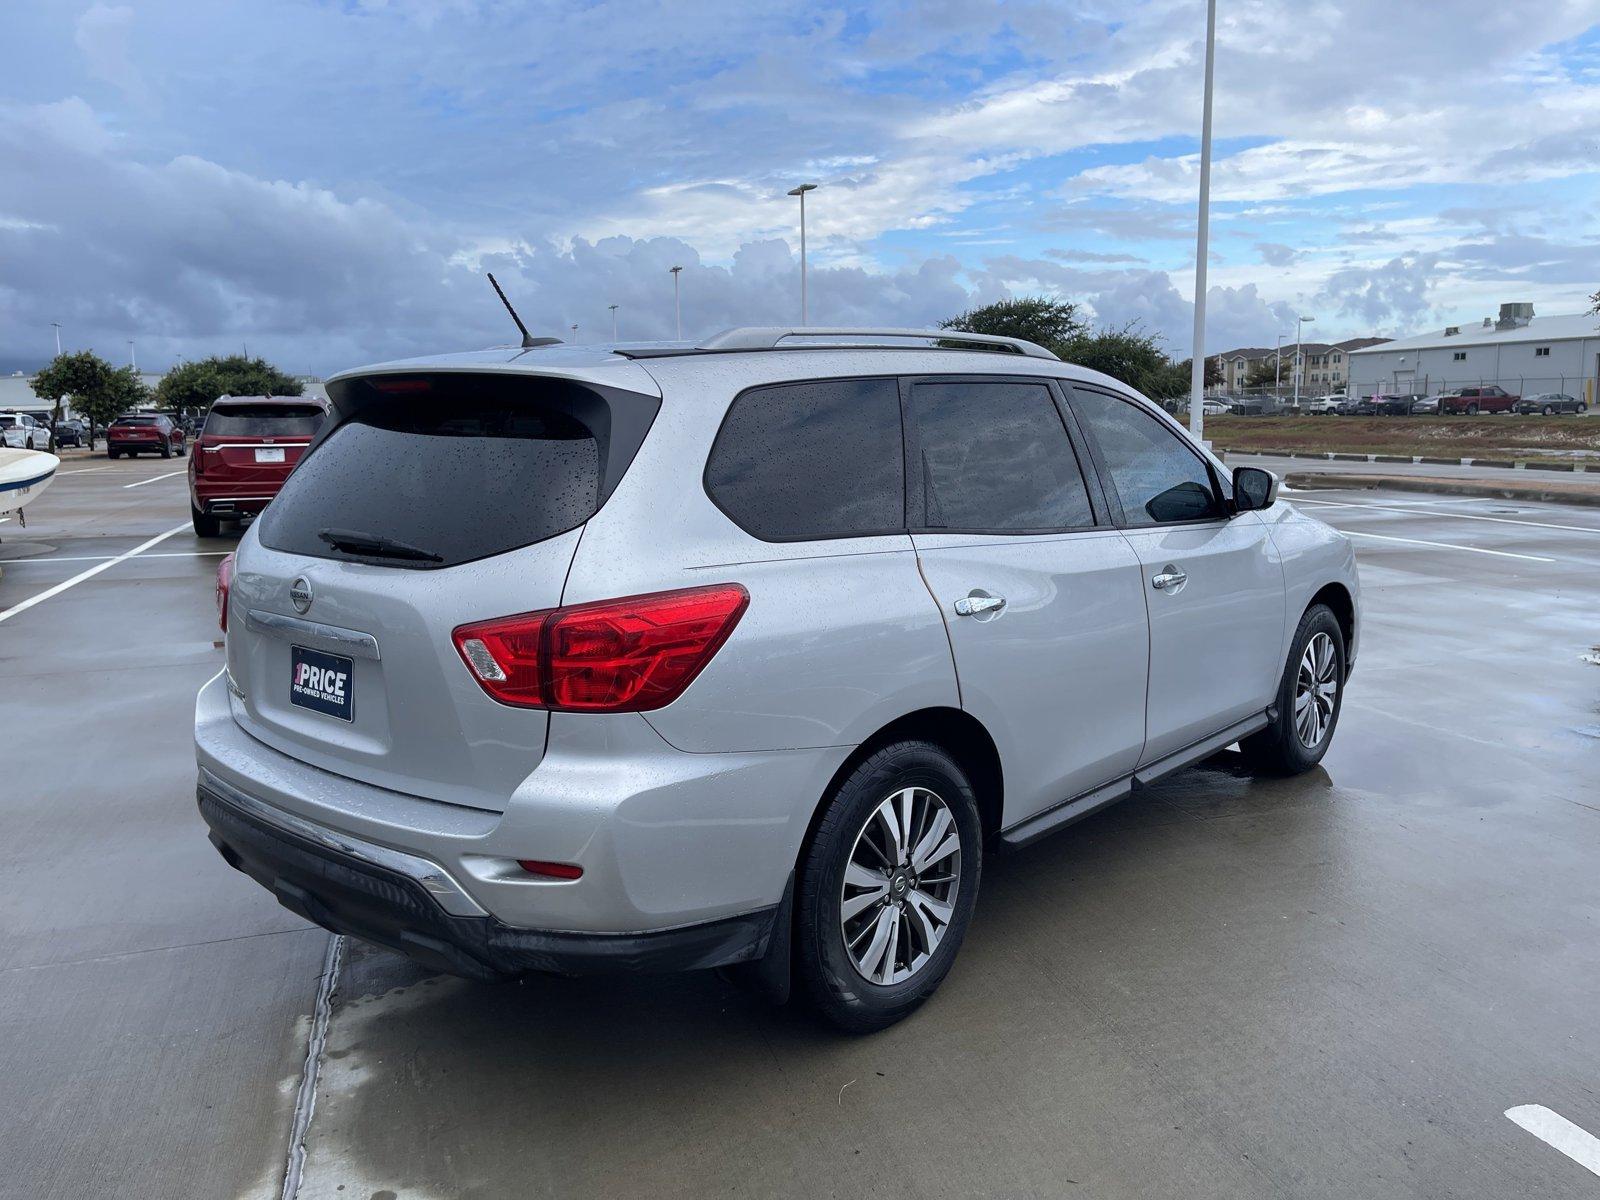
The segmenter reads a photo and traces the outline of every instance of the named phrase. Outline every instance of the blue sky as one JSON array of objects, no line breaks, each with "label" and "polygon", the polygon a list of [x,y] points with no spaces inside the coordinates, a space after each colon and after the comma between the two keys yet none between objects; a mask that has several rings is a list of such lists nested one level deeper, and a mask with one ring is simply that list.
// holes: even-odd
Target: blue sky
[{"label": "blue sky", "polygon": [[[482,344],[506,333],[481,271],[494,269],[532,325],[593,340],[608,334],[613,302],[626,338],[672,335],[670,265],[682,263],[685,333],[798,318],[795,182],[819,182],[809,204],[814,321],[922,325],[1001,296],[1043,291],[1074,300],[1103,325],[1138,321],[1189,353],[1199,112],[1200,0],[1089,0],[1083,3],[553,3],[428,0],[359,3],[130,0],[126,3],[34,3],[7,14],[8,70],[0,81],[0,368],[31,368],[48,356],[54,319],[69,342],[121,360],[132,337],[149,367],[247,344],[292,369],[319,373],[377,358]],[[1505,300],[1532,300],[1540,313],[1577,312],[1600,276],[1600,2],[1221,0],[1208,350],[1271,342],[1304,311],[1318,338],[1401,333],[1484,316]]]}]

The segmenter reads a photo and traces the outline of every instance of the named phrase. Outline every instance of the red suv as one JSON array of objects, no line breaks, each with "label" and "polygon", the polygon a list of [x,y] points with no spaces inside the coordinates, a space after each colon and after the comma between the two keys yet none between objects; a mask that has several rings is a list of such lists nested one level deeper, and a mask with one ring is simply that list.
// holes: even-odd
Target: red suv
[{"label": "red suv", "polygon": [[131,458],[142,452],[158,453],[164,458],[185,455],[186,441],[183,429],[167,415],[152,413],[133,413],[120,416],[113,420],[107,430],[107,452],[109,458],[116,459],[125,453]]},{"label": "red suv", "polygon": [[1520,396],[1510,394],[1496,385],[1463,388],[1456,392],[1440,396],[1439,409],[1440,414],[1459,414],[1476,415],[1480,413],[1511,412],[1515,404],[1520,400]]},{"label": "red suv", "polygon": [[214,403],[199,434],[189,468],[192,524],[197,536],[217,537],[221,520],[259,513],[275,496],[324,421],[326,409],[318,400],[296,397],[223,397]]}]

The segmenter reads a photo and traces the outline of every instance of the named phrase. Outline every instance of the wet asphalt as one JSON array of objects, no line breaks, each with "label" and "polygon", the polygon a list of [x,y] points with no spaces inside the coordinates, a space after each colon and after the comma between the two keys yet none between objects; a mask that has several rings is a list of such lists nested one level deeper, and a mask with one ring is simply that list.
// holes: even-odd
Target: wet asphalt
[{"label": "wet asphalt", "polygon": [[[1334,744],[1321,769],[1294,780],[1251,780],[1228,753],[987,869],[975,926],[939,996],[906,1023],[869,1039],[842,1039],[797,1011],[775,1010],[711,975],[645,980],[537,980],[495,987],[427,975],[400,958],[351,943],[337,981],[300,1194],[306,1197],[605,1196],[1596,1197],[1600,1178],[1503,1116],[1513,1105],[1542,1104],[1595,1134],[1600,1121],[1600,511],[1543,504],[1322,489],[1285,498],[1356,535],[1367,613],[1361,652]],[[70,458],[23,528],[0,523],[0,866],[0,1196],[277,1196],[327,940],[217,858],[193,809],[192,695],[221,666],[211,589],[216,560],[233,542],[195,540],[188,522],[182,461]],[[15,613],[50,589],[110,561],[115,564]]]}]

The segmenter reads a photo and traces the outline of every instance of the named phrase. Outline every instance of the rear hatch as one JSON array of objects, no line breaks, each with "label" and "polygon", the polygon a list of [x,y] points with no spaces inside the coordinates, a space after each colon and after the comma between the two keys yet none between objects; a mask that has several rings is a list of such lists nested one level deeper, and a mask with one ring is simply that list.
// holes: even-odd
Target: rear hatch
[{"label": "rear hatch", "polygon": [[219,482],[243,487],[260,486],[268,496],[279,487],[320,428],[325,414],[319,404],[265,398],[261,402],[220,404],[211,409],[195,448],[198,475]]},{"label": "rear hatch", "polygon": [[498,812],[543,756],[548,717],[544,711],[500,705],[483,692],[454,647],[450,631],[465,623],[558,606],[583,524],[603,505],[636,453],[660,402],[652,396],[550,377],[494,373],[416,374],[354,378],[329,387],[337,413],[242,544],[233,581],[227,653],[240,725],[267,744],[323,769],[402,792]]}]

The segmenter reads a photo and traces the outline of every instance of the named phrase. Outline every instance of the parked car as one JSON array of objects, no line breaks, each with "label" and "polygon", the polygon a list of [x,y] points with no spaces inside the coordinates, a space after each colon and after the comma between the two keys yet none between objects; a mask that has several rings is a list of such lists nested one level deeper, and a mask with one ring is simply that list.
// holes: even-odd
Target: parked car
[{"label": "parked car", "polygon": [[1156,406],[1126,387],[1025,342],[940,331],[924,349],[876,330],[851,331],[851,345],[785,345],[804,330],[741,329],[690,346],[575,346],[443,356],[345,372],[327,383],[334,415],[219,578],[227,666],[199,692],[196,714],[199,807],[221,856],[307,919],[459,974],[487,980],[539,971],[699,969],[732,965],[775,996],[794,990],[845,1030],[878,1030],[916,1009],[950,970],[977,903],[986,853],[1034,840],[1238,741],[1247,761],[1269,772],[1304,772],[1328,749],[1359,638],[1359,589],[1349,540],[1277,498],[1276,479],[1258,467],[1229,470]]},{"label": "parked car", "polygon": [[22,449],[48,450],[50,438],[48,427],[41,424],[30,414],[7,411],[0,413],[0,439],[6,447]]},{"label": "parked car", "polygon": [[1375,394],[1362,397],[1352,405],[1349,411],[1351,415],[1406,415],[1413,411],[1414,405],[1428,398],[1421,394],[1409,393],[1392,395]]},{"label": "parked car", "polygon": [[188,468],[192,523],[197,536],[216,537],[222,520],[258,514],[275,496],[322,425],[327,411],[319,401],[290,397],[223,397],[214,402],[199,435]]},{"label": "parked car", "polygon": [[168,415],[156,413],[133,413],[120,416],[112,421],[106,431],[108,458],[116,459],[125,454],[132,458],[143,452],[158,453],[164,458],[185,455],[186,441],[182,428]]},{"label": "parked car", "polygon": [[1422,398],[1413,403],[1410,410],[1413,415],[1437,415],[1440,410],[1440,397],[1436,395]]},{"label": "parked car", "polygon": [[1443,394],[1439,399],[1439,413],[1447,415],[1476,415],[1480,413],[1511,412],[1520,397],[1508,393],[1496,385],[1462,388],[1457,391]]},{"label": "parked car", "polygon": [[1345,394],[1339,393],[1321,396],[1305,401],[1302,405],[1302,411],[1314,415],[1341,415],[1349,401]]},{"label": "parked car", "polygon": [[1543,393],[1521,398],[1514,406],[1514,412],[1525,415],[1532,414],[1554,415],[1564,413],[1585,413],[1588,407],[1585,401],[1564,393]]},{"label": "parked car", "polygon": [[54,427],[55,442],[58,447],[81,447],[85,444],[86,436],[86,429],[83,423],[75,418],[67,418],[56,423]]}]

